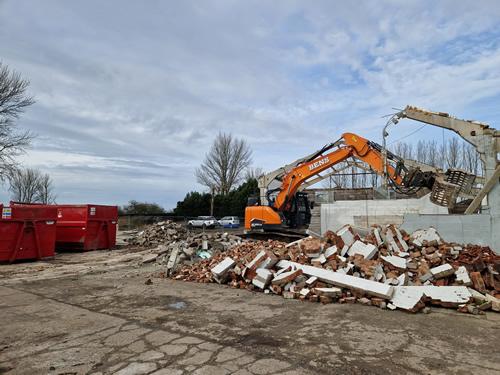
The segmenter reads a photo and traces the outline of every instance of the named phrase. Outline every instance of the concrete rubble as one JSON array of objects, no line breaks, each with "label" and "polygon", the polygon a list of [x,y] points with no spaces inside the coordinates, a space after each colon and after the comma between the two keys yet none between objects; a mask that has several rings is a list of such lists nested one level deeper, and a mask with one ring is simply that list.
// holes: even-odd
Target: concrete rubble
[{"label": "concrete rubble", "polygon": [[[151,253],[157,254],[156,263],[168,267],[154,276],[202,283],[217,282],[226,284],[230,287],[279,295],[285,298],[321,303],[360,303],[364,305],[391,309],[401,309],[412,312],[422,311],[428,314],[430,305],[454,308],[461,312],[483,315],[485,310],[500,311],[500,256],[488,247],[444,242],[434,228],[416,230],[410,234],[392,225],[383,228],[375,225],[364,239],[359,237],[348,224],[336,232],[328,231],[320,238],[313,236],[288,244],[280,241],[259,241],[245,240],[225,233],[191,234],[183,228],[178,231],[174,242],[168,242],[173,233],[162,234],[171,224],[159,223],[147,232],[149,237],[142,243],[155,243],[159,237],[164,239]],[[208,257],[199,256],[205,251],[210,252]],[[151,262],[151,256],[143,261]],[[172,256],[177,258],[169,263]]]},{"label": "concrete rubble", "polygon": [[[179,269],[183,266],[195,263],[202,259],[211,258],[215,252],[219,253],[243,243],[240,237],[230,234],[221,232],[197,233],[188,229],[185,225],[176,223],[171,221],[164,221],[149,226],[138,232],[136,236],[128,240],[129,245],[151,248],[150,253],[143,257],[143,263],[149,263],[154,262],[165,267],[165,276],[171,276],[173,272]],[[220,275],[219,282],[223,275]]]}]

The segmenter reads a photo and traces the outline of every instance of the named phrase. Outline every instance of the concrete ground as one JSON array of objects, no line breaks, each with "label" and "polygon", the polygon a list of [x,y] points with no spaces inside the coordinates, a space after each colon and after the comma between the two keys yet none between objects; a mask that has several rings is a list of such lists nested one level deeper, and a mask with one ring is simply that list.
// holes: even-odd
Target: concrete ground
[{"label": "concrete ground", "polygon": [[56,375],[85,374],[232,374],[236,375],[283,374],[500,374],[500,313],[491,312],[481,315],[460,314],[453,309],[432,307],[430,314],[383,310],[358,304],[335,304],[323,305],[284,299],[279,296],[233,289],[215,284],[205,285],[152,277],[161,270],[154,264],[141,264],[142,257],[148,250],[130,249],[58,254],[52,260],[0,266],[0,374],[11,375],[50,374]]}]

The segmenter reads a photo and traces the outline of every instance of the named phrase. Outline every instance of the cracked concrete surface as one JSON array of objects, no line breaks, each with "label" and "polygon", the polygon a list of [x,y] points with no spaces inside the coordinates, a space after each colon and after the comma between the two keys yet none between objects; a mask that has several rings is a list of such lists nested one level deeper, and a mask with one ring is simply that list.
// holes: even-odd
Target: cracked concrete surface
[{"label": "cracked concrete surface", "polygon": [[[86,374],[156,374],[216,374],[247,375],[270,374],[290,375],[301,374],[385,374],[389,373],[438,374],[500,373],[500,356],[497,344],[500,340],[500,314],[491,312],[481,316],[461,314],[452,309],[432,308],[430,314],[390,311],[360,305],[338,304],[320,305],[254,292],[233,289],[216,284],[198,284],[150,277],[160,270],[153,264],[141,265],[141,258],[147,251],[136,249],[122,249],[112,251],[60,254],[50,261],[0,265],[0,374],[11,375],[49,374],[53,375]],[[144,284],[149,277],[153,284]]]}]

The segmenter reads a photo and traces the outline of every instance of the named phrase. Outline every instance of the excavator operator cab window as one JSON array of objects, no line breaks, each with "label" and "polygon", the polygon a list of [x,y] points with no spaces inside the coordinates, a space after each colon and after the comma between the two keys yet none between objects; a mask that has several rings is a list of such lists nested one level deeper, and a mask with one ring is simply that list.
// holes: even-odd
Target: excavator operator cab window
[{"label": "excavator operator cab window", "polygon": [[259,204],[259,198],[252,195],[248,198],[247,202],[247,206],[258,206]]}]

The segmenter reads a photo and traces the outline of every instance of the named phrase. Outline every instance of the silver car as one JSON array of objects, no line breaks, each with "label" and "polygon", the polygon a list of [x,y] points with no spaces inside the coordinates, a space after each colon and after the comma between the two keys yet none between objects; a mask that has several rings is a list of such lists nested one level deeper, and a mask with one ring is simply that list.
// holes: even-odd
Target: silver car
[{"label": "silver car", "polygon": [[238,228],[240,223],[239,218],[236,216],[226,216],[219,220],[219,225],[220,225],[227,228]]},{"label": "silver car", "polygon": [[218,222],[215,217],[211,216],[198,216],[197,218],[192,220],[188,221],[188,227],[191,228],[197,227],[202,228],[213,228],[218,225]]}]

